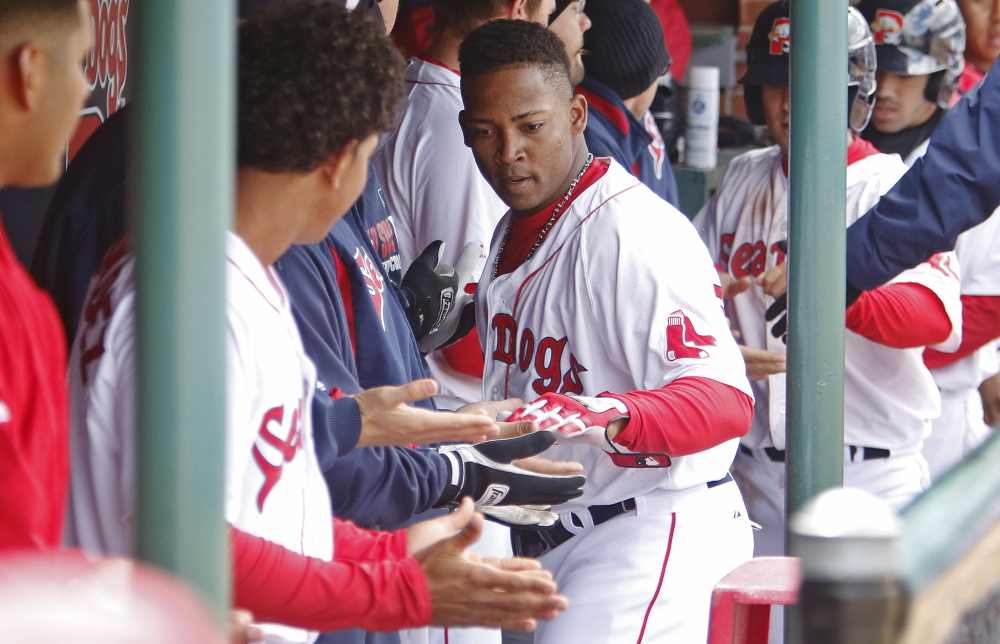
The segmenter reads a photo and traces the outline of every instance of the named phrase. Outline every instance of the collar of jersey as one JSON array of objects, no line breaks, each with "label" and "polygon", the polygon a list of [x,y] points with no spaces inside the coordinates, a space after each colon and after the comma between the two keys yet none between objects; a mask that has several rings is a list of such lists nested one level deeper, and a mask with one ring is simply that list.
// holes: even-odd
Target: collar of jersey
[{"label": "collar of jersey", "polygon": [[242,238],[232,231],[227,231],[226,252],[229,261],[255,288],[272,306],[279,310],[285,309],[287,298],[283,288],[271,269],[263,265],[255,254]]}]

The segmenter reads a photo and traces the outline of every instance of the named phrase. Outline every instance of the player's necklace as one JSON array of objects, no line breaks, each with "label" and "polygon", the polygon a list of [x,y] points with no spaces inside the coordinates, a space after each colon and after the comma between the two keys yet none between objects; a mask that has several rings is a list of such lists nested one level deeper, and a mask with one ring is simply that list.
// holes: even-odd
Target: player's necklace
[{"label": "player's necklace", "polygon": [[[594,160],[594,154],[589,154],[587,160],[579,173],[569,186],[565,194],[555,207],[550,217],[542,229],[537,239],[525,258],[524,262],[530,260],[536,252],[557,220],[562,209],[571,197],[577,185]],[[492,268],[492,278],[496,278],[500,259],[513,226],[514,218],[511,217],[507,225],[504,236],[499,246]]]}]

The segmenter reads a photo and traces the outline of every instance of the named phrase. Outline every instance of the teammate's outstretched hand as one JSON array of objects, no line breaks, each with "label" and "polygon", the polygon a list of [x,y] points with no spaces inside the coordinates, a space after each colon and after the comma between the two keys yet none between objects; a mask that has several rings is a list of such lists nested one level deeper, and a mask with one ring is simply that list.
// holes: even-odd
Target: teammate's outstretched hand
[{"label": "teammate's outstretched hand", "polygon": [[[510,398],[500,401],[483,401],[466,404],[458,409],[458,413],[473,413],[482,412],[487,414],[492,418],[503,420],[516,410],[523,406],[523,401],[518,398]],[[538,431],[539,427],[537,423],[528,420],[513,422],[497,422],[501,432],[493,439],[501,439],[514,438]]]},{"label": "teammate's outstretched hand", "polygon": [[740,345],[739,347],[745,361],[748,380],[765,380],[768,376],[786,372],[787,368],[786,356],[762,349]]},{"label": "teammate's outstretched hand", "polygon": [[533,631],[538,619],[551,620],[568,607],[567,599],[556,594],[556,585],[547,571],[543,571],[536,560],[518,558],[485,560],[464,550],[480,538],[484,518],[473,511],[471,500],[465,499],[459,509],[433,528],[461,531],[413,553],[423,568],[429,588],[432,606],[431,624],[439,626],[482,626],[524,631]]},{"label": "teammate's outstretched hand", "polygon": [[428,398],[437,393],[437,385],[433,380],[424,379],[411,382],[402,386],[373,388],[353,396],[358,405],[361,417],[362,425],[358,446],[407,446],[412,444],[423,445],[444,442],[464,442],[477,443],[499,435],[499,428],[494,420],[481,412],[468,414],[447,412],[436,412],[407,405]]}]

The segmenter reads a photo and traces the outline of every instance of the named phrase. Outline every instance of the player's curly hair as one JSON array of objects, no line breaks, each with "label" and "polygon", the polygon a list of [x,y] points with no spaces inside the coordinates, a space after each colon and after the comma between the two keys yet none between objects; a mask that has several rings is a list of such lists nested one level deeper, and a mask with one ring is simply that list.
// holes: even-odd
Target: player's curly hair
[{"label": "player's curly hair", "polygon": [[240,24],[238,43],[238,165],[273,172],[309,172],[353,140],[361,141],[392,126],[403,92],[402,79],[403,59],[384,32],[384,27],[366,12],[352,12],[332,2],[289,2],[255,13]]},{"label": "player's curly hair", "polygon": [[[432,0],[432,7],[434,19],[432,28],[435,32],[452,31],[459,34],[467,34],[483,22],[491,19],[510,8],[515,0]],[[536,13],[541,5],[541,0],[526,0],[525,7],[529,13]]]},{"label": "player's curly hair", "polygon": [[463,77],[499,71],[504,69],[531,66],[541,67],[550,83],[564,86],[571,96],[573,91],[570,79],[570,64],[563,42],[550,30],[536,23],[519,20],[495,20],[485,24],[471,32],[460,46],[459,55],[460,67]]}]

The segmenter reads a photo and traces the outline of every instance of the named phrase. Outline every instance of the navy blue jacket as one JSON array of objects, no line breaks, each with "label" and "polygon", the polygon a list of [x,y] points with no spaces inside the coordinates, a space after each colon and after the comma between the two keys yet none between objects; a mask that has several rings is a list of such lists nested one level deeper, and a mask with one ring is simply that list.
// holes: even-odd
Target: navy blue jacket
[{"label": "navy blue jacket", "polygon": [[587,99],[589,107],[587,127],[583,133],[590,152],[599,157],[610,157],[629,170],[656,194],[675,207],[679,207],[678,190],[668,155],[656,125],[647,111],[648,123],[642,123],[626,108],[621,98],[613,91],[598,81],[588,77],[575,90]]},{"label": "navy blue jacket", "polygon": [[903,271],[925,261],[935,253],[953,249],[958,235],[988,218],[1000,204],[1000,71],[995,61],[990,72],[978,87],[972,89],[946,114],[931,137],[927,152],[871,210],[847,229],[847,284],[859,290],[871,290],[883,284]]},{"label": "navy blue jacket", "polygon": [[[349,395],[371,387],[403,384],[429,375],[407,321],[401,296],[382,268],[382,253],[375,252],[369,232],[389,217],[373,171],[364,194],[344,218],[336,223],[322,242],[290,248],[275,265],[290,293],[294,312],[307,354],[315,362],[321,386],[334,396],[336,391]],[[448,472],[445,460],[433,450],[397,448],[363,448],[338,456],[334,442],[320,435],[321,424],[314,421],[318,457],[331,491],[337,516],[366,527],[398,525],[431,508],[445,487]],[[327,396],[317,395],[316,409],[327,419],[330,434],[346,431],[342,424],[360,421],[353,399],[332,400]],[[385,244],[385,261],[392,262],[395,239]],[[417,404],[433,410],[433,403],[429,399]],[[329,407],[336,409],[332,414],[324,410]]]},{"label": "navy blue jacket", "polygon": [[58,310],[66,332],[68,345],[72,345],[91,276],[107,251],[126,232],[126,138],[129,106],[125,106],[109,117],[89,138],[76,155],[58,184],[46,215],[31,268],[32,275],[38,284],[49,292]]}]

